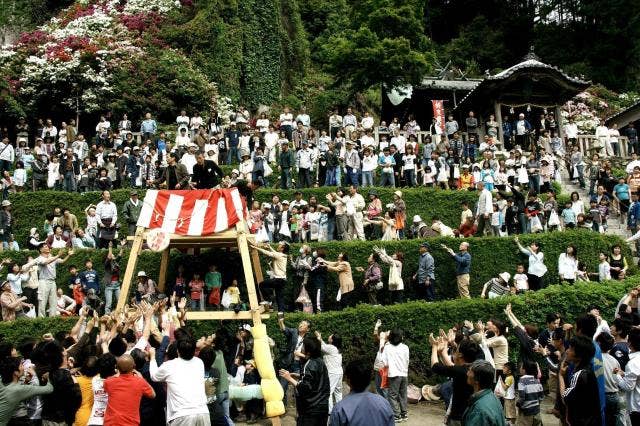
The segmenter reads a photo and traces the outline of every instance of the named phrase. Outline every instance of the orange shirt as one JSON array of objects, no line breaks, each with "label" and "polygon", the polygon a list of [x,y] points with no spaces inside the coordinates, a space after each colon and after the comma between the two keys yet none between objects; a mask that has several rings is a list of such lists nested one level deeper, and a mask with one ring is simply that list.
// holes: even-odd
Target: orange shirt
[{"label": "orange shirt", "polygon": [[154,395],[154,391],[144,378],[129,373],[114,377],[110,377],[104,381],[104,389],[108,395],[108,402],[104,420],[104,426],[136,426],[140,424],[140,401],[143,396],[150,398]]}]

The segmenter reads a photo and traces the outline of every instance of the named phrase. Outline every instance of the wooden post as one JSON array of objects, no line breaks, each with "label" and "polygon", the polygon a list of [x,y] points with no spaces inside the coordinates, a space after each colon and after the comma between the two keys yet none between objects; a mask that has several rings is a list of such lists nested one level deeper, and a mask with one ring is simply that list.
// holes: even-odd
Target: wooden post
[{"label": "wooden post", "polygon": [[158,291],[164,293],[167,278],[166,276],[168,268],[169,258],[170,252],[170,248],[166,248],[162,253],[158,281]]},{"label": "wooden post", "polygon": [[[557,105],[555,107],[556,129],[557,127],[557,136],[564,140],[564,131],[563,127],[564,125],[562,115],[562,111],[561,106]],[[567,152],[569,152],[568,149]]]},{"label": "wooden post", "polygon": [[250,308],[252,313],[253,321],[254,326],[261,324],[260,306],[258,300],[255,287],[255,283],[251,266],[251,260],[248,246],[245,221],[241,220],[236,226],[238,250],[241,256],[242,263],[247,290]]},{"label": "wooden post", "polygon": [[258,251],[255,249],[251,249],[250,251],[251,253],[252,263],[256,279],[258,283],[262,282],[264,280],[261,267],[259,255]]},{"label": "wooden post", "polygon": [[498,139],[502,150],[506,149],[505,148],[504,142],[503,127],[501,109],[501,105],[498,101],[494,102],[494,110],[495,120],[499,125],[500,126],[498,130]]},{"label": "wooden post", "polygon": [[121,311],[127,303],[129,299],[129,292],[136,267],[139,254],[140,254],[143,243],[143,235],[144,227],[137,227],[132,247],[129,256],[123,280],[122,282],[121,293],[117,303],[116,310]]}]

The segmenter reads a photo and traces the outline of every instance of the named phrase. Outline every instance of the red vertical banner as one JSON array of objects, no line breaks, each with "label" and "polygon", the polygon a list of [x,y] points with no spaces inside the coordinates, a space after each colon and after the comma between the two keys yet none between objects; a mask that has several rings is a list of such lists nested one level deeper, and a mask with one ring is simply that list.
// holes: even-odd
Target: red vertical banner
[{"label": "red vertical banner", "polygon": [[433,117],[437,119],[441,129],[444,134],[445,125],[445,121],[444,104],[443,100],[432,100],[433,116]]}]

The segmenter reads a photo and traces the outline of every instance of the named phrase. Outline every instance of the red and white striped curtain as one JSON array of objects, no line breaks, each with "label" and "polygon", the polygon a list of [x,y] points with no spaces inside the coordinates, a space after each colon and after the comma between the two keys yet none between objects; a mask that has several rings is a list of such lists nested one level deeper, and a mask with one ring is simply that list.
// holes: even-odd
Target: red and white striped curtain
[{"label": "red and white striped curtain", "polygon": [[187,190],[147,190],[137,225],[150,229],[160,229],[164,232],[181,235],[196,236],[208,235],[223,231],[233,226],[246,216],[246,205],[237,188],[227,189]]}]

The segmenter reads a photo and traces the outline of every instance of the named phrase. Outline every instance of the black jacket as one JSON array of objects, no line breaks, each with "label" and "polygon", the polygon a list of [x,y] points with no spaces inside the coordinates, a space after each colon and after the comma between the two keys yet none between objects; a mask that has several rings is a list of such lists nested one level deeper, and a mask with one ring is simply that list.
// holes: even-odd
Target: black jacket
[{"label": "black jacket", "polygon": [[193,167],[192,184],[198,189],[208,189],[217,186],[223,177],[224,174],[218,165],[214,162],[210,160],[205,160],[203,165],[201,165],[196,163]]},{"label": "black jacket", "polygon": [[304,415],[313,414],[326,414],[328,411],[328,402],[330,390],[328,372],[322,358],[311,358],[303,365],[300,375],[300,380],[295,390],[297,412]]}]

